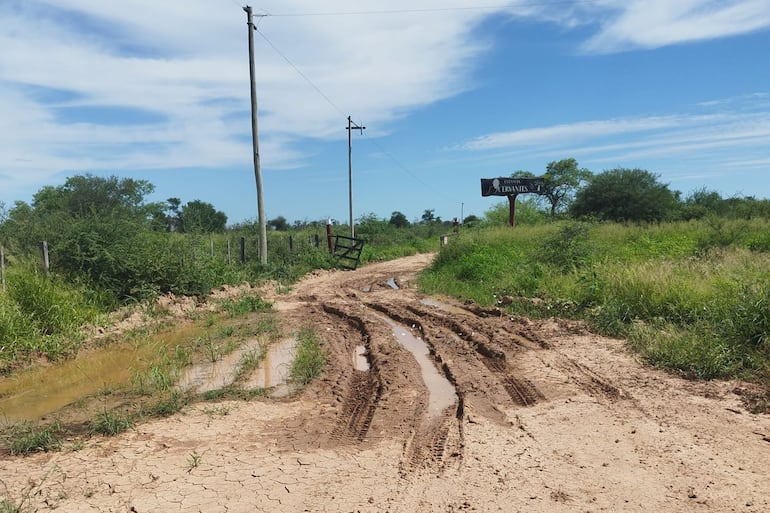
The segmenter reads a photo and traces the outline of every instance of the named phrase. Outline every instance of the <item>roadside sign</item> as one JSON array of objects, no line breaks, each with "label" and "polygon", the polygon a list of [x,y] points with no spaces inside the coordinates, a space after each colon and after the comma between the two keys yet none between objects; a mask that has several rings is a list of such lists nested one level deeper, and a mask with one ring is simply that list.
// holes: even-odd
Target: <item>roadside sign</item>
[{"label": "roadside sign", "polygon": [[543,194],[545,182],[543,178],[513,178],[499,177],[491,179],[481,178],[481,184],[482,196],[508,196],[523,193],[532,193]]}]

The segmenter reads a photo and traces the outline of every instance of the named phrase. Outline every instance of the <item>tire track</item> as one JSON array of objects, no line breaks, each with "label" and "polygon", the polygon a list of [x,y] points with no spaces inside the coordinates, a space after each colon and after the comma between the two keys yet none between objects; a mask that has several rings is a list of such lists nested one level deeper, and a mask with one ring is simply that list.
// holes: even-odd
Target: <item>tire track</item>
[{"label": "tire track", "polygon": [[[341,414],[337,416],[331,435],[332,439],[340,440],[347,439],[363,441],[367,435],[382,395],[382,381],[379,368],[374,361],[370,361],[370,367],[368,371],[362,371],[354,370],[345,387],[345,395],[342,401],[342,407]],[[361,336],[361,342],[367,352],[371,352],[371,338],[362,318],[350,315],[335,307],[325,304],[323,308],[326,313],[345,322]]]}]

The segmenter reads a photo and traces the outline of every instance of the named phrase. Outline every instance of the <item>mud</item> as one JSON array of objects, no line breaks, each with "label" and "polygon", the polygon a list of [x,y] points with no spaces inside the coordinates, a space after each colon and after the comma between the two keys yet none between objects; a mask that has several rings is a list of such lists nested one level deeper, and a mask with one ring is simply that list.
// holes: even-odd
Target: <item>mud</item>
[{"label": "mud", "polygon": [[[537,322],[443,299],[422,297],[414,286],[415,275],[430,261],[431,255],[419,255],[347,272],[320,272],[303,280],[290,294],[270,297],[288,326],[313,325],[322,337],[328,358],[324,374],[299,395],[281,399],[197,405],[171,418],[139,425],[133,431],[111,438],[93,438],[74,450],[0,460],[0,488],[14,504],[24,500],[30,511],[128,512],[187,511],[224,512],[383,512],[540,511],[544,512],[653,511],[763,512],[770,510],[770,415],[752,415],[742,407],[740,395],[749,385],[736,382],[690,382],[644,366],[625,350],[624,342],[591,335],[581,324],[553,319]],[[451,385],[456,400],[431,412],[431,390],[414,355],[394,337],[393,324],[424,341],[436,372]]]}]

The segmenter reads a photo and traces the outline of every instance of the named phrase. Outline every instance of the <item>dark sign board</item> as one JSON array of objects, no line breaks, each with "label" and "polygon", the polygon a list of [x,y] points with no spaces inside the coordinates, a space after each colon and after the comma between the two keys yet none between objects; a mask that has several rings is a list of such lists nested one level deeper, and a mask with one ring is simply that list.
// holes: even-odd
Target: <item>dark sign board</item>
[{"label": "dark sign board", "polygon": [[542,194],[544,191],[544,178],[511,178],[499,177],[492,179],[481,178],[482,196],[508,196],[523,193],[533,193]]}]

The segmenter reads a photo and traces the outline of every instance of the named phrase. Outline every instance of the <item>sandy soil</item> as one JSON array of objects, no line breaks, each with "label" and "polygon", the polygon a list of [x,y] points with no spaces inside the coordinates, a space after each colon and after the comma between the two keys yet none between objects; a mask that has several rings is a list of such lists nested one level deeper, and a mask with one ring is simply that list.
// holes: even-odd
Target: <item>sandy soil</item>
[{"label": "sandy soil", "polygon": [[[770,512],[770,415],[750,415],[740,404],[741,382],[689,382],[640,365],[619,341],[591,335],[580,324],[554,320],[533,322],[443,300],[426,301],[412,286],[416,273],[430,262],[430,255],[419,255],[348,272],[322,272],[303,280],[290,294],[273,298],[287,326],[316,325],[330,358],[324,374],[297,398],[196,405],[169,419],[148,423],[118,437],[89,439],[81,449],[0,460],[0,490],[9,502],[23,505],[29,511],[104,512],[436,512],[485,511],[592,512],[604,511],[653,512]],[[440,412],[429,411],[430,393],[415,357],[395,338],[388,318],[428,343],[435,366],[454,385],[453,405]],[[360,370],[354,365],[356,349],[364,346],[370,369]]]}]

